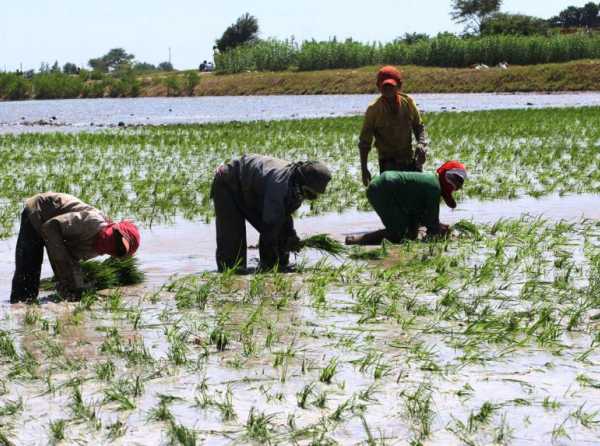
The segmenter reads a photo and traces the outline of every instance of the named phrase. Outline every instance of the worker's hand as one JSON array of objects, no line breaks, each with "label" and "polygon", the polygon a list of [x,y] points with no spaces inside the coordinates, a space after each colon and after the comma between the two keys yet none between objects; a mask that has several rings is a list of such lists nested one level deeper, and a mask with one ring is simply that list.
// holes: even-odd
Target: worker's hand
[{"label": "worker's hand", "polygon": [[295,232],[294,233],[288,236],[284,244],[284,251],[291,252],[299,252],[301,249],[301,242],[299,238]]},{"label": "worker's hand", "polygon": [[371,174],[368,168],[366,168],[362,170],[362,181],[364,186],[367,187],[368,187],[371,181]]},{"label": "worker's hand", "polygon": [[423,165],[425,164],[427,156],[427,146],[425,146],[421,144],[420,144],[416,147],[415,156],[415,166],[418,171],[422,171],[423,169]]}]

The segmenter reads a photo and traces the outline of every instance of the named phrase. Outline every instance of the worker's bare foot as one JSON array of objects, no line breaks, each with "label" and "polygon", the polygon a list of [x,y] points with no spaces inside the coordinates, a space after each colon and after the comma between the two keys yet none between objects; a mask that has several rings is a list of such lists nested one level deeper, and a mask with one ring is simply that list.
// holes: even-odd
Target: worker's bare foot
[{"label": "worker's bare foot", "polygon": [[362,237],[358,235],[347,235],[345,239],[345,244],[348,245],[358,245]]}]

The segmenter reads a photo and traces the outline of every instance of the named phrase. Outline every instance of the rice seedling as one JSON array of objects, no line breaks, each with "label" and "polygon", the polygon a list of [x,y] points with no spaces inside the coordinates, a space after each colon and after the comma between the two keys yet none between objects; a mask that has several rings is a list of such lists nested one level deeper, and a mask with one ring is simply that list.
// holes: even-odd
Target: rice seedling
[{"label": "rice seedling", "polygon": [[173,422],[174,420],[173,416],[168,408],[169,400],[165,398],[160,398],[158,405],[150,410],[148,414],[148,420],[152,421]]},{"label": "rice seedling", "polygon": [[176,365],[185,365],[188,361],[187,356],[189,352],[189,349],[186,343],[188,335],[179,331],[177,327],[168,327],[164,330],[169,343],[168,359]]},{"label": "rice seedling", "polygon": [[197,433],[194,431],[180,424],[176,424],[173,420],[169,424],[169,430],[168,430],[171,441],[170,445],[171,444],[175,445],[188,446],[195,446],[198,440]]},{"label": "rice seedling", "polygon": [[296,394],[297,398],[297,406],[303,409],[306,409],[307,407],[308,398],[314,393],[315,384],[313,383],[305,385],[302,390]]},{"label": "rice seedling", "polygon": [[273,434],[273,429],[271,425],[274,415],[266,415],[263,413],[256,410],[255,407],[251,407],[247,420],[244,426],[246,438],[256,441],[263,442],[270,444]]},{"label": "rice seedling", "polygon": [[346,252],[346,247],[340,242],[332,238],[326,234],[318,234],[301,240],[300,245],[302,249],[309,248],[313,249],[329,254],[336,256],[340,256]]},{"label": "rice seedling", "polygon": [[121,421],[119,420],[118,420],[113,423],[107,426],[108,432],[108,438],[112,440],[115,440],[125,435],[125,434],[127,430],[127,425]]},{"label": "rice seedling", "polygon": [[[90,260],[81,263],[81,267],[84,275],[85,281],[91,285],[94,289],[99,290],[142,283],[144,279],[144,274],[139,267],[138,260],[136,257],[127,256],[122,258],[110,257],[102,261]],[[54,288],[54,278],[43,279],[40,284],[41,289],[50,290]]]},{"label": "rice seedling", "polygon": [[210,332],[210,342],[215,345],[218,351],[224,351],[229,343],[229,336],[228,332],[224,330],[221,326],[217,326]]},{"label": "rice seedling", "polygon": [[320,373],[319,380],[320,381],[327,384],[331,384],[331,382],[336,372],[338,364],[338,361],[335,357],[330,359],[329,363],[322,369]]},{"label": "rice seedling", "polygon": [[363,248],[359,246],[353,246],[349,254],[349,258],[356,260],[379,260],[384,258],[388,256],[389,250],[390,242],[384,239],[380,247],[375,249]]},{"label": "rice seedling", "polygon": [[95,426],[97,431],[101,426],[101,422],[97,415],[95,408],[91,405],[86,403],[83,399],[79,385],[73,386],[71,398],[71,402],[69,406],[72,414],[74,418],[79,420],[86,421]]},{"label": "rice seedling", "polygon": [[22,411],[23,409],[23,402],[22,398],[17,399],[19,400],[13,401],[9,401],[5,402],[3,406],[0,406],[0,417],[8,416],[12,416]]},{"label": "rice seedling", "polygon": [[56,444],[60,442],[65,439],[65,432],[66,420],[61,419],[50,422],[49,426],[50,434],[50,438],[53,444]]},{"label": "rice seedling", "polygon": [[430,389],[424,384],[420,384],[418,388],[412,392],[404,391],[401,395],[404,400],[404,415],[411,421],[413,432],[418,441],[426,440],[431,434],[432,425],[435,414],[432,407],[432,394]]},{"label": "rice seedling", "polygon": [[136,407],[134,402],[128,397],[134,393],[128,384],[127,380],[124,382],[122,381],[117,383],[111,387],[104,390],[104,403],[117,403],[117,410],[123,411],[132,410]]},{"label": "rice seedling", "polygon": [[219,410],[221,414],[221,418],[223,422],[233,421],[237,419],[237,415],[234,408],[233,403],[233,393],[230,386],[227,386],[226,392],[222,401],[215,401],[214,404]]}]

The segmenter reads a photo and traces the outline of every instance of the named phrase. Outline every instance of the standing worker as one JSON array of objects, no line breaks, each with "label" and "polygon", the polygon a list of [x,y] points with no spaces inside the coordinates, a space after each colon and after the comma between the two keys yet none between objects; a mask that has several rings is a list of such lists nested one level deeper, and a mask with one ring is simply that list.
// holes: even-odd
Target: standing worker
[{"label": "standing worker", "polygon": [[[377,78],[377,86],[381,93],[380,97],[370,105],[367,109],[359,139],[359,145],[362,180],[365,187],[369,185],[372,176],[368,168],[368,157],[374,137],[378,153],[380,173],[392,170],[399,171],[412,171],[421,172],[426,159],[428,142],[424,125],[419,112],[413,99],[407,95],[401,92],[402,82],[402,73],[393,66],[385,66],[378,71]],[[414,133],[417,143],[415,150],[412,145],[412,133]]]},{"label": "standing worker", "polygon": [[456,208],[456,202],[452,196],[453,192],[462,188],[464,181],[467,177],[465,166],[457,161],[449,161],[437,169],[437,174],[431,173],[387,171],[374,178],[367,190],[367,198],[383,222],[385,229],[359,235],[351,235],[346,238],[346,244],[373,245],[380,244],[384,238],[396,244],[404,239],[416,239],[418,235],[418,230],[421,225],[426,226],[428,236],[445,235],[450,227],[439,222],[439,205],[441,196],[450,208]]},{"label": "standing worker", "polygon": [[90,285],[85,283],[79,261],[106,254],[117,257],[134,254],[140,245],[140,234],[137,227],[131,221],[112,222],[98,210],[71,195],[62,193],[47,192],[38,194],[26,200],[22,215],[16,250],[16,268],[12,283],[11,304],[23,301],[34,301],[38,297],[44,246],[46,248],[51,265],[58,283],[57,289],[61,295],[71,298],[78,298]]},{"label": "standing worker", "polygon": [[233,160],[218,167],[212,185],[211,196],[215,205],[217,246],[216,259],[219,271],[234,267],[246,269],[246,234],[245,219],[260,233],[259,245],[260,267],[266,269],[276,266],[287,267],[289,262],[289,253],[299,249],[299,239],[294,229],[292,213],[297,210],[305,199],[313,200],[323,193],[331,178],[329,170],[323,163],[314,161],[290,163],[286,161],[266,156],[254,155],[244,155],[239,159]]}]

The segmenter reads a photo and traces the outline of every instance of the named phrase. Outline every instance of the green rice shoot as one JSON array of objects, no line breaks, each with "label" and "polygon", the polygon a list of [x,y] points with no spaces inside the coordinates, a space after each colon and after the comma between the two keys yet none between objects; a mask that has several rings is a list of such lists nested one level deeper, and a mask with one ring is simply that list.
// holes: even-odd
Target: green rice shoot
[{"label": "green rice shoot", "polygon": [[306,248],[310,248],[326,253],[336,256],[340,256],[346,252],[346,247],[340,242],[332,238],[326,234],[318,234],[302,240],[300,243],[302,249]]}]

